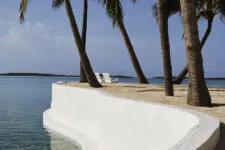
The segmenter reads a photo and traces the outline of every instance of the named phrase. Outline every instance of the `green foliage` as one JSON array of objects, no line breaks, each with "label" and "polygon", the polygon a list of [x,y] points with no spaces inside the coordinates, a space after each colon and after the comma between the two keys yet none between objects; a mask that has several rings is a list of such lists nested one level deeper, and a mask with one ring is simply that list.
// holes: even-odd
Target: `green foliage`
[{"label": "green foliage", "polygon": [[[28,5],[31,0],[21,0],[19,11],[20,11],[20,18],[19,16],[20,20],[20,23],[23,23],[25,20],[25,15]],[[52,0],[52,8],[58,8],[63,4],[64,0]]]},{"label": "green foliage", "polygon": [[[103,5],[104,8],[105,6],[106,12],[107,14],[111,21],[112,21],[113,27],[115,27],[115,25],[118,25],[118,22],[123,22],[124,14],[122,5],[121,0],[96,0]],[[134,3],[136,3],[137,0],[130,0]]]},{"label": "green foliage", "polygon": [[[225,0],[197,0],[196,3],[196,9],[197,17],[198,19],[203,18],[209,20],[209,19],[213,20],[214,17],[219,14],[222,21],[225,17]],[[164,5],[165,5],[166,10],[168,17],[172,16],[173,15],[181,12],[180,7],[180,0],[166,0]],[[158,11],[157,13],[157,3],[155,3],[154,5],[153,3],[152,10],[153,16],[155,16],[157,20]]]},{"label": "green foliage", "polygon": [[200,17],[205,18],[203,19],[211,20],[217,15],[219,15],[222,21],[225,17],[225,0],[206,0],[204,4],[204,6],[203,4],[199,10],[199,13]]},{"label": "green foliage", "polygon": [[[173,15],[181,12],[180,5],[180,0],[166,0],[164,4],[165,9],[167,16],[168,17],[169,17]],[[157,19],[158,15],[157,4],[158,3],[153,4],[152,8],[152,12],[153,16]]]},{"label": "green foliage", "polygon": [[[106,11],[107,14],[111,21],[112,21],[113,27],[119,22],[117,21],[123,22],[123,18],[124,14],[122,5],[121,0],[96,0],[100,3],[105,7]],[[26,12],[28,3],[31,1],[29,0],[22,0],[20,6],[20,21],[21,23],[24,22],[25,18],[24,16]],[[52,8],[56,9],[63,5],[64,1],[65,0],[52,0]],[[134,4],[137,0],[131,0]]]},{"label": "green foliage", "polygon": [[58,8],[63,5],[64,1],[65,0],[52,0],[52,8],[56,8],[54,9]]},{"label": "green foliage", "polygon": [[220,16],[221,20],[225,23],[225,0],[219,0],[219,6],[218,6],[220,10]]},{"label": "green foliage", "polygon": [[[117,21],[122,21],[123,23],[123,15],[124,17],[123,8],[120,0],[96,0],[100,3],[105,7],[106,11],[107,14],[111,21],[112,21],[113,27],[119,22]],[[132,2],[134,2],[137,0],[132,0]]]}]

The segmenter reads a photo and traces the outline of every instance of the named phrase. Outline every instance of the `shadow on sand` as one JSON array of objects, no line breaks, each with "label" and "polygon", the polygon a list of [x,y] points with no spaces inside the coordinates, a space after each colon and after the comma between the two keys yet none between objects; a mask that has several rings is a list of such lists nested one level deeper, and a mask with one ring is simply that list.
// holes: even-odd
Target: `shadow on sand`
[{"label": "shadow on sand", "polygon": [[220,107],[225,106],[225,103],[214,103],[213,102],[212,107]]}]

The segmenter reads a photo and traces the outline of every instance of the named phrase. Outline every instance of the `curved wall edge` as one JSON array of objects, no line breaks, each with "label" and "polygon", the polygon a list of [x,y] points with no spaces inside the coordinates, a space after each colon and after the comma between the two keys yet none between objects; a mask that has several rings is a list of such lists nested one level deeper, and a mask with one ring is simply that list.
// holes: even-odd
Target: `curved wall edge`
[{"label": "curved wall edge", "polygon": [[[122,98],[109,94],[106,92],[93,89],[88,89],[68,86],[61,84],[52,84],[52,101],[51,108],[44,112],[43,117],[44,126],[52,131],[62,135],[78,143],[83,150],[111,150],[115,149],[120,150],[133,150],[137,148],[141,150],[154,149],[190,150],[194,149],[205,150],[213,150],[216,146],[219,140],[220,134],[220,122],[216,119],[208,115],[196,111],[157,103],[136,101],[136,100]],[[163,130],[161,134],[165,133],[164,137],[169,140],[156,141],[152,141],[156,144],[149,145],[153,139],[160,139],[156,133],[153,137],[155,126],[159,126],[159,130]],[[162,143],[161,147],[157,147],[157,142]],[[170,134],[173,138],[169,138]],[[130,131],[134,132],[131,135]]]}]

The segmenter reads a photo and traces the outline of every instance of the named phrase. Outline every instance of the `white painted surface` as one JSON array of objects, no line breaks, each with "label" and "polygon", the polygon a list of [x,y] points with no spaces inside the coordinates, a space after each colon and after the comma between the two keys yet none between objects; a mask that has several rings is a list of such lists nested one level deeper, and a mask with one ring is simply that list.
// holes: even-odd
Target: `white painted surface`
[{"label": "white painted surface", "polygon": [[52,101],[51,108],[44,113],[44,125],[48,128],[69,138],[79,143],[83,150],[146,150],[185,149],[190,150],[198,148],[201,148],[205,150],[214,148],[219,138],[219,121],[209,116],[196,112],[153,103],[148,103],[132,100],[128,100],[110,95],[104,92],[91,89],[86,89],[56,84],[53,84],[52,91]]}]

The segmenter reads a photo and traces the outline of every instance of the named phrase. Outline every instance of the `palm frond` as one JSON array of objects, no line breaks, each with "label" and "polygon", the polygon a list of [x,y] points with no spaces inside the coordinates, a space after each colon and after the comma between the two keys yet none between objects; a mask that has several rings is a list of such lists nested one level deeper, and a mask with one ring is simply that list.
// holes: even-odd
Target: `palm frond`
[{"label": "palm frond", "polygon": [[[122,5],[120,0],[98,0],[98,2],[102,4],[105,7],[106,11],[106,12],[108,16],[112,22],[113,26],[115,26],[119,21],[123,22],[123,18],[124,14]],[[136,2],[136,0],[133,0],[133,2]]]},{"label": "palm frond", "polygon": [[65,0],[52,0],[52,8],[56,9],[63,5],[64,1]]},{"label": "palm frond", "polygon": [[167,11],[169,16],[171,16],[177,13],[180,13],[181,11],[181,9],[180,0],[168,0],[167,3],[168,7],[167,5]]},{"label": "palm frond", "polygon": [[223,23],[225,23],[225,0],[218,0],[218,7],[220,14],[220,18]]},{"label": "palm frond", "polygon": [[[169,17],[180,12],[181,11],[180,8],[180,0],[166,0],[164,5],[165,7],[167,16]],[[153,16],[157,19],[158,15],[157,3],[154,3],[152,6],[152,12]]]},{"label": "palm frond", "polygon": [[158,14],[157,3],[154,3],[152,6],[152,14],[154,18],[155,16],[156,20],[158,18]]},{"label": "palm frond", "polygon": [[[178,13],[181,13],[180,4],[180,0],[165,0],[167,1],[163,1],[165,2],[165,6],[167,14],[169,17],[174,15]],[[202,11],[202,9],[206,3],[207,3],[211,0],[196,0],[196,10],[197,14],[200,14]],[[158,14],[157,10],[158,12],[157,7],[157,3],[154,3],[152,7],[152,12],[153,16],[157,19]],[[225,0],[220,0],[223,1]]]},{"label": "palm frond", "polygon": [[28,3],[31,1],[29,0],[22,0],[20,4],[20,9],[19,7],[20,13],[20,23],[23,23],[25,20],[25,14],[27,9]]}]

